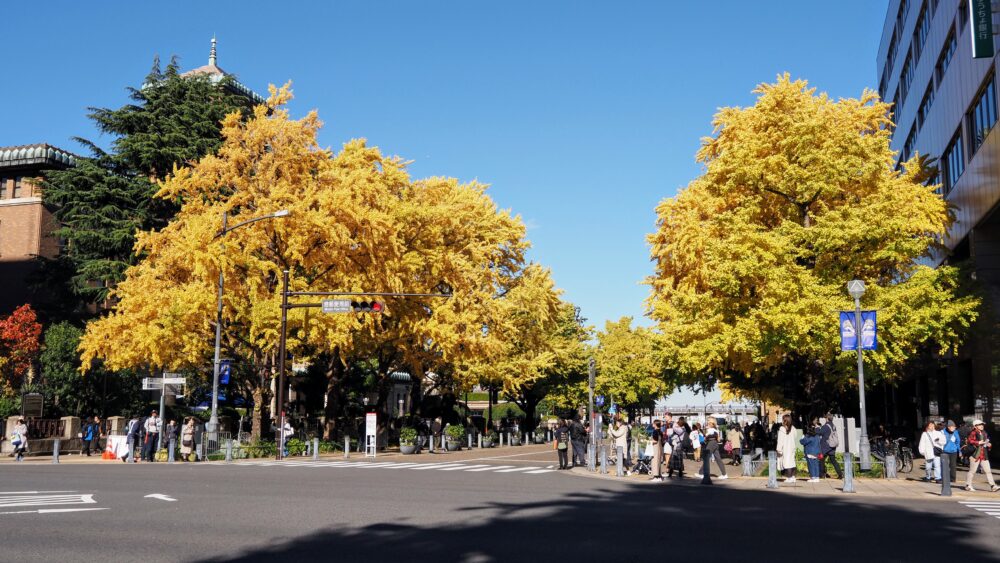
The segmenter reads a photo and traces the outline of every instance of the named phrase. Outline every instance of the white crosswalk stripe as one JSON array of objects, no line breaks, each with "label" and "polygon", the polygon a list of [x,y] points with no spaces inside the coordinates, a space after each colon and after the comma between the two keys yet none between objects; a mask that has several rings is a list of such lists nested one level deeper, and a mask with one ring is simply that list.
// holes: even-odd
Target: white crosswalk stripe
[{"label": "white crosswalk stripe", "polygon": [[959,501],[959,503],[969,508],[971,508],[990,516],[1000,519],[1000,501]]},{"label": "white crosswalk stripe", "polygon": [[458,462],[419,463],[407,462],[375,462],[353,461],[321,461],[291,460],[271,461],[259,461],[241,462],[233,464],[211,464],[218,467],[281,467],[323,469],[334,468],[367,469],[392,469],[422,471],[462,472],[480,472],[534,475],[549,473],[556,471],[545,466],[527,466],[470,464]]}]

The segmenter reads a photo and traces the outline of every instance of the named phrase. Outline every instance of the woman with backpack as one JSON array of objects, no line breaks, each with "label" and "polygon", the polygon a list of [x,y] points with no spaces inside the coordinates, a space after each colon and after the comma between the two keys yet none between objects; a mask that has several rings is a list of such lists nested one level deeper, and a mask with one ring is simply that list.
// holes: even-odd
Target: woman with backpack
[{"label": "woman with backpack", "polygon": [[936,439],[937,430],[934,422],[928,422],[925,426],[924,432],[922,433],[918,447],[918,452],[925,458],[925,468],[926,474],[923,481],[928,481],[939,482],[941,478],[940,459],[938,453],[940,449],[936,444],[941,439]]},{"label": "woman with backpack", "polygon": [[558,452],[559,470],[566,470],[570,469],[568,458],[569,443],[570,441],[568,424],[565,419],[561,419],[554,433],[555,448]]},{"label": "woman with backpack", "polygon": [[11,438],[11,442],[14,448],[13,453],[15,457],[15,461],[21,462],[25,454],[28,450],[28,430],[26,425],[24,419],[18,419],[17,423],[12,430]]},{"label": "woman with backpack", "polygon": [[703,436],[700,424],[696,422],[692,426],[690,436],[691,446],[693,449],[693,456],[695,461],[701,461],[701,447],[703,444]]},{"label": "woman with backpack", "polygon": [[973,423],[973,429],[970,433],[962,452],[969,460],[969,468],[965,490],[974,492],[972,482],[978,468],[982,466],[991,491],[996,492],[1000,489],[996,484],[992,474],[988,456],[991,445],[989,437],[985,430],[984,421],[976,419]]},{"label": "woman with backpack", "polygon": [[678,474],[678,478],[683,479],[684,469],[684,445],[687,440],[687,434],[682,417],[674,427],[668,431],[668,438],[669,444],[673,452],[668,461],[668,478],[673,478],[675,470]]},{"label": "woman with backpack", "polygon": [[708,464],[710,465],[714,459],[720,471],[718,479],[728,479],[719,448],[720,450],[721,435],[714,420],[709,420],[706,425],[704,436],[705,455],[709,457]]},{"label": "woman with backpack", "polygon": [[797,480],[795,476],[796,470],[796,450],[797,446],[795,438],[796,430],[792,424],[791,416],[787,414],[782,417],[782,422],[776,432],[776,450],[778,457],[778,463],[781,470],[785,476],[785,482],[793,483]]},{"label": "woman with backpack", "polygon": [[817,434],[816,430],[819,426],[815,424],[810,426],[805,435],[800,441],[804,448],[804,453],[806,457],[810,478],[807,482],[816,483],[820,482],[820,467],[821,447],[821,436]]}]

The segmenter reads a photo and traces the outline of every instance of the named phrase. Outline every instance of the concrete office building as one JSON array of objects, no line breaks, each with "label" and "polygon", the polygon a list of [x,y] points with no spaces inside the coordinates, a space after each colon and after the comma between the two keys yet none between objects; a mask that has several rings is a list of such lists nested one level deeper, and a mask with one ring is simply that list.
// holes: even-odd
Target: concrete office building
[{"label": "concrete office building", "polygon": [[[991,133],[997,120],[996,56],[974,59],[972,51],[972,24],[969,0],[890,0],[877,58],[877,71],[880,95],[894,104],[892,148],[898,152],[900,164],[916,153],[938,159],[940,194],[954,207],[956,221],[945,239],[946,250],[933,258],[934,265],[970,263],[972,275],[989,294],[983,312],[1000,312],[1000,215],[994,212],[1000,199],[1000,135]],[[976,417],[1000,425],[997,400],[1000,390],[1000,334],[995,321],[983,320],[968,343],[940,362],[928,361],[924,370],[895,390],[896,396],[884,397],[892,413],[890,423],[920,424],[926,417]]]}]

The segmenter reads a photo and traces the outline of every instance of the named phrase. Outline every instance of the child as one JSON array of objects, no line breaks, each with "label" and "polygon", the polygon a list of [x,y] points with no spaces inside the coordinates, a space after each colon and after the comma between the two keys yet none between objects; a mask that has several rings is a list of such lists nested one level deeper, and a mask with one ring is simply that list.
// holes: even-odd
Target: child
[{"label": "child", "polygon": [[807,430],[807,434],[799,441],[803,446],[807,461],[810,478],[808,482],[815,483],[820,481],[819,477],[820,473],[820,461],[819,457],[821,452],[820,448],[821,436],[816,435],[815,428],[811,427]]}]

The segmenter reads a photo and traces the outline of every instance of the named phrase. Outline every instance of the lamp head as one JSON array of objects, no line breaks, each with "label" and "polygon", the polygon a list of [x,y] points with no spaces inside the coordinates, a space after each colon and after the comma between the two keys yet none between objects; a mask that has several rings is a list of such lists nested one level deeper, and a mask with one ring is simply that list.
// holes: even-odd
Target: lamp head
[{"label": "lamp head", "polygon": [[847,284],[848,293],[855,299],[860,299],[864,294],[866,290],[865,283],[861,280],[850,280]]},{"label": "lamp head", "polygon": [[290,211],[286,209],[282,209],[282,210],[275,211],[272,215],[272,217],[276,218],[285,217],[289,215],[290,215]]}]

